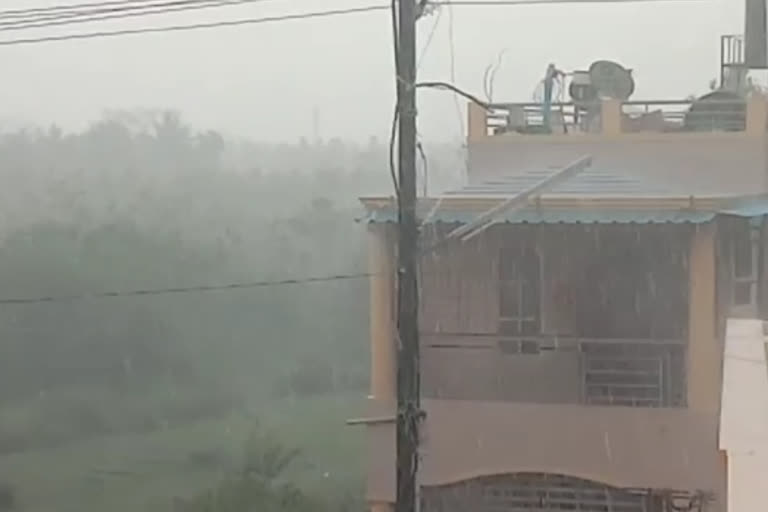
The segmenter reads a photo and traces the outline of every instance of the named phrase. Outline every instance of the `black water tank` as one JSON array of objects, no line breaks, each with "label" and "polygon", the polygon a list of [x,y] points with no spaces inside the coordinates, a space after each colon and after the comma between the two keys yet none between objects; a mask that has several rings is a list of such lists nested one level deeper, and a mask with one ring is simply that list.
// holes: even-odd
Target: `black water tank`
[{"label": "black water tank", "polygon": [[746,126],[746,102],[743,96],[729,91],[718,90],[702,96],[693,102],[686,113],[684,119],[684,130],[689,131],[744,131]]}]

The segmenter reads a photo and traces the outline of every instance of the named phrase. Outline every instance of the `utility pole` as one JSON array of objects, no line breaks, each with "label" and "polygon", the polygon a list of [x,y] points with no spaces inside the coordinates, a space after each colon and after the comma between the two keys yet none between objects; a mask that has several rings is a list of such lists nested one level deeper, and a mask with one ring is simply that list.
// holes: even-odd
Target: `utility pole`
[{"label": "utility pole", "polygon": [[398,142],[398,181],[399,185],[398,204],[398,280],[397,323],[398,342],[397,373],[396,458],[396,512],[415,512],[417,508],[417,481],[420,410],[418,306],[417,260],[418,256],[418,227],[416,219],[416,136],[416,27],[417,15],[416,0],[400,0],[398,4],[397,63],[397,100],[399,121]]}]

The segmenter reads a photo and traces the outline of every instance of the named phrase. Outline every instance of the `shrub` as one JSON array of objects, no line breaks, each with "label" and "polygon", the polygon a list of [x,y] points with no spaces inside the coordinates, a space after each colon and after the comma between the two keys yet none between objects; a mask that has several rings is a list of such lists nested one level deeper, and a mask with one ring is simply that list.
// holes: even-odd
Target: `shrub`
[{"label": "shrub", "polygon": [[294,486],[288,485],[275,485],[258,478],[242,476],[226,479],[214,489],[207,491],[196,497],[189,500],[177,499],[174,505],[174,512],[322,512],[324,508],[321,502],[310,497]]}]

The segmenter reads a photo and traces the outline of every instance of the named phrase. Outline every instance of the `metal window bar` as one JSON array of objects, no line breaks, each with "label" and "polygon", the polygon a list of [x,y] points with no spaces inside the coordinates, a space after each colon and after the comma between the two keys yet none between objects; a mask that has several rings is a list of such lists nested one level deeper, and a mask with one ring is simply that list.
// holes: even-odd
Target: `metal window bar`
[{"label": "metal window bar", "polygon": [[665,405],[664,372],[664,362],[662,356],[650,357],[621,357],[593,356],[585,354],[583,379],[587,404],[595,405],[621,405],[637,407],[661,407]]},{"label": "metal window bar", "polygon": [[[754,229],[750,229],[749,238],[749,248],[746,254],[739,254],[739,246],[738,241],[734,241],[731,245],[732,285],[733,286],[732,295],[734,299],[734,304],[738,306],[757,306],[759,266],[759,252],[760,234],[758,230]],[[745,262],[740,261],[742,256],[746,256],[749,260]],[[746,263],[740,267],[740,263]]]},{"label": "metal window bar", "polygon": [[541,314],[539,301],[540,279],[540,255],[532,248],[515,249],[502,249],[499,261],[499,330],[502,334],[515,336],[536,334],[539,330],[541,321]]}]

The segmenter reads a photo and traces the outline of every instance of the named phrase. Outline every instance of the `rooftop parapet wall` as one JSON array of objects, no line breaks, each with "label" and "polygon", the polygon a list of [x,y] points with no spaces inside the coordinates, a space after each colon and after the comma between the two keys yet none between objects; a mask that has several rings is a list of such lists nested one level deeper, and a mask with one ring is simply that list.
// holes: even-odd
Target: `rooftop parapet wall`
[{"label": "rooftop parapet wall", "polygon": [[486,108],[475,103],[470,103],[468,109],[468,139],[470,144],[491,137],[547,137],[552,138],[573,137],[600,138],[643,134],[645,139],[652,133],[666,137],[685,134],[705,134],[763,136],[768,128],[768,101],[765,96],[756,94],[744,101],[731,99],[719,100],[664,100],[630,101],[606,100],[591,104],[555,103],[551,105],[549,126],[545,126],[543,105],[539,103],[493,103]]},{"label": "rooftop parapet wall", "polygon": [[[551,129],[543,132],[535,126],[540,122],[540,105],[528,104],[493,105],[489,111],[473,103],[469,108],[468,144],[469,180],[475,182],[520,172],[562,167],[587,154],[593,156],[593,169],[646,178],[660,185],[690,191],[692,195],[712,193],[729,194],[752,194],[768,190],[768,121],[768,104],[763,96],[753,96],[743,105],[740,121],[731,113],[720,117],[700,108],[692,119],[690,115],[691,102],[631,102],[603,101],[590,121],[571,104],[554,104]],[[513,109],[523,110],[526,121],[507,119]],[[558,123],[557,119],[561,111],[566,113],[564,123]],[[510,128],[523,125],[529,128]]]}]

